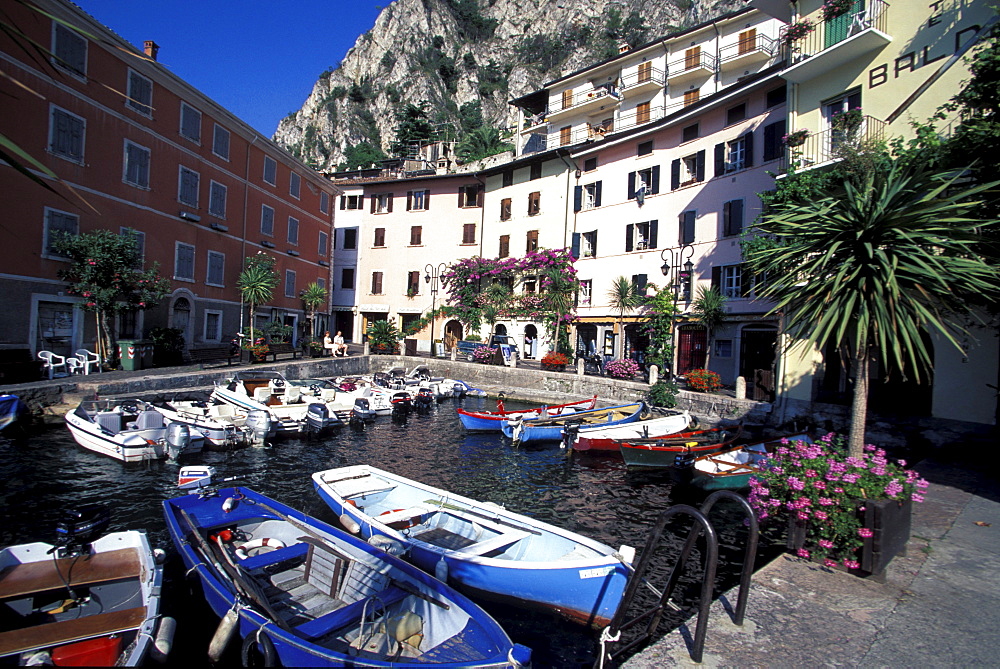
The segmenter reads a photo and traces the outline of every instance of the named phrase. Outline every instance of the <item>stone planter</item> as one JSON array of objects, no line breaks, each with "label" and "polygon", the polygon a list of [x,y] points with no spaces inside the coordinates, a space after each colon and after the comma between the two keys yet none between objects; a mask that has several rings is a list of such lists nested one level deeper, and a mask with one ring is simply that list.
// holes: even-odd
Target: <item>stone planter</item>
[{"label": "stone planter", "polygon": [[[910,537],[912,509],[913,501],[879,500],[866,500],[858,505],[864,507],[864,511],[858,511],[863,517],[863,527],[872,530],[873,536],[865,539],[858,560],[861,568],[853,570],[844,570],[862,577],[881,574],[896,555],[905,555],[906,545]],[[791,552],[804,547],[808,523],[790,517],[788,527],[787,547]]]},{"label": "stone planter", "polygon": [[566,365],[564,364],[555,364],[541,363],[541,369],[548,371],[556,371],[561,372],[565,371]]}]

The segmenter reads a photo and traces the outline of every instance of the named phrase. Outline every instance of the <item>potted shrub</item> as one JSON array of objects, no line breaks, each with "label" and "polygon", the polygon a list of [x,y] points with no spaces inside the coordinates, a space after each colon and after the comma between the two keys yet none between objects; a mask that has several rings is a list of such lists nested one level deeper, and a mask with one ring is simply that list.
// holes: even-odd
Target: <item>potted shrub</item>
[{"label": "potted shrub", "polygon": [[569,359],[567,355],[563,353],[555,351],[548,351],[543,357],[540,362],[542,369],[553,371],[564,371]]},{"label": "potted shrub", "polygon": [[826,0],[823,5],[822,10],[824,21],[829,21],[839,17],[848,13],[856,3],[856,0]]},{"label": "potted shrub", "polygon": [[609,362],[605,365],[605,371],[608,376],[620,379],[632,379],[641,369],[637,362],[631,359],[617,359]]},{"label": "potted shrub", "polygon": [[809,129],[801,128],[803,129],[796,130],[783,136],[782,141],[786,146],[793,148],[802,146],[810,135]]},{"label": "potted shrub", "polygon": [[499,347],[479,346],[473,350],[472,354],[474,361],[486,364],[491,364],[495,362],[500,353]]},{"label": "potted shrub", "polygon": [[321,341],[315,340],[309,340],[304,347],[310,357],[314,358],[323,356],[323,345]]},{"label": "potted shrub", "polygon": [[269,349],[263,338],[258,338],[254,344],[248,344],[243,347],[249,352],[251,362],[264,362],[269,351]]},{"label": "potted shrub", "polygon": [[788,25],[785,30],[784,35],[784,41],[786,45],[790,46],[796,41],[805,37],[814,30],[815,26],[809,19],[804,19]]},{"label": "potted shrub", "polygon": [[719,390],[722,386],[721,379],[718,373],[705,369],[696,369],[686,372],[685,377],[688,388],[697,392],[711,393]]},{"label": "potted shrub", "polygon": [[399,351],[399,342],[402,338],[402,334],[396,326],[393,319],[387,320],[378,320],[370,323],[367,331],[368,339],[370,346],[370,352],[374,354],[397,354]]},{"label": "potted shrub", "polygon": [[822,562],[827,567],[844,569],[859,575],[880,573],[894,556],[903,550],[909,537],[911,503],[923,501],[923,493],[928,485],[915,471],[905,469],[906,461],[890,462],[883,450],[867,444],[861,457],[849,457],[844,438],[830,432],[816,444],[802,442],[790,443],[784,440],[771,456],[760,474],[751,479],[751,491],[748,499],[761,521],[775,517],[788,523],[788,547],[801,557]]}]

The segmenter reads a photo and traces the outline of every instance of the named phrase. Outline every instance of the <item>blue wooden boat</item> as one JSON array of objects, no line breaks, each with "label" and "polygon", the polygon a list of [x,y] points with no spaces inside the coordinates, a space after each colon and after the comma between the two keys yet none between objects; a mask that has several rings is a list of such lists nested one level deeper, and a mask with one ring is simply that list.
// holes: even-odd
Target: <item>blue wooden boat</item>
[{"label": "blue wooden boat", "polygon": [[226,626],[244,638],[244,651],[262,653],[269,666],[351,666],[516,667],[530,660],[530,649],[514,645],[494,619],[463,595],[411,565],[344,532],[246,488],[222,488],[217,495],[193,494],[163,502],[169,532],[188,569],[199,576],[208,603],[223,620],[217,638]]},{"label": "blue wooden boat", "polygon": [[520,417],[527,418],[536,418],[544,416],[558,416],[563,414],[596,408],[597,394],[593,397],[564,404],[543,406],[521,410],[504,410],[503,397],[497,398],[497,411],[470,411],[460,407],[456,410],[459,418],[466,430],[481,432],[501,432],[503,424],[507,421]]},{"label": "blue wooden boat", "polygon": [[316,472],[312,478],[318,494],[340,516],[341,524],[370,542],[395,547],[406,554],[409,561],[472,595],[517,605],[554,611],[565,618],[600,629],[608,625],[619,604],[629,576],[635,549],[624,545],[618,550],[570,531],[513,512],[495,504],[473,500],[366,465],[359,465]]},{"label": "blue wooden boat", "polygon": [[567,413],[555,416],[532,418],[518,418],[506,421],[502,427],[503,434],[517,443],[525,443],[537,441],[561,441],[564,434],[563,430],[568,425],[581,427],[600,426],[607,427],[635,422],[648,412],[643,402]]},{"label": "blue wooden boat", "polygon": [[0,431],[24,419],[28,414],[28,408],[18,396],[11,394],[2,393],[0,396]]}]

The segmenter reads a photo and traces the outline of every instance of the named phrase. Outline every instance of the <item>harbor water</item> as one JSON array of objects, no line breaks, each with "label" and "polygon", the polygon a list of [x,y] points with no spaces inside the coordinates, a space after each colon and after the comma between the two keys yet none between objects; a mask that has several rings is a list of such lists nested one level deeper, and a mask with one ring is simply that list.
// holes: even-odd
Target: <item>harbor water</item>
[{"label": "harbor water", "polygon": [[[363,430],[343,428],[317,438],[283,439],[266,448],[251,448],[228,453],[206,452],[183,457],[180,462],[157,461],[127,465],[78,447],[65,427],[52,427],[21,440],[0,442],[0,499],[4,522],[0,526],[0,545],[54,540],[54,528],[63,511],[87,503],[106,503],[112,511],[111,530],[146,529],[153,545],[168,551],[164,610],[179,620],[171,661],[204,664],[208,642],[218,622],[200,596],[200,586],[184,575],[163,521],[161,501],[182,494],[176,487],[178,470],[185,464],[212,464],[220,476],[245,476],[239,483],[335,525],[336,518],[314,493],[309,476],[317,470],[366,463],[468,497],[491,502],[618,547],[625,543],[641,551],[657,515],[675,502],[698,503],[697,494],[660,473],[639,474],[627,471],[619,456],[585,456],[549,443],[517,448],[499,434],[466,433],[454,411],[459,405],[472,410],[496,408],[493,399],[466,398],[439,403],[429,414],[412,414],[404,421],[384,417],[368,423]],[[529,612],[510,605],[481,602],[516,641],[533,649],[535,667],[590,667],[597,657],[598,634],[543,612]],[[719,588],[734,583],[738,569],[724,551]],[[717,524],[724,544],[728,526],[736,542],[743,526],[736,515]],[[222,665],[240,666],[238,644],[233,644]],[[684,615],[666,617],[658,634],[682,622]],[[696,591],[698,566],[694,564],[695,575],[687,577],[686,590]],[[655,569],[666,574],[669,555]],[[666,543],[675,547],[683,541],[675,537]],[[507,409],[524,408],[508,399]]]}]

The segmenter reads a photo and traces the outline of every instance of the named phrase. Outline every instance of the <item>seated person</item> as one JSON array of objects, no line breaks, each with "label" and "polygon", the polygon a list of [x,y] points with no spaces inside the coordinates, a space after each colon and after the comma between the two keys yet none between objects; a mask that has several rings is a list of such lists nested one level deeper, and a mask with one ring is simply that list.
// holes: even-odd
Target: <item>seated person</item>
[{"label": "seated person", "polygon": [[324,355],[330,354],[331,355],[335,354],[336,351],[334,343],[330,336],[329,330],[324,333],[323,343]]},{"label": "seated person", "polygon": [[348,348],[342,335],[341,331],[337,331],[336,335],[333,339],[333,354],[336,356],[341,356],[346,357],[348,354]]}]

